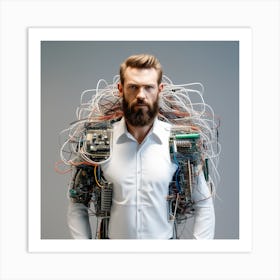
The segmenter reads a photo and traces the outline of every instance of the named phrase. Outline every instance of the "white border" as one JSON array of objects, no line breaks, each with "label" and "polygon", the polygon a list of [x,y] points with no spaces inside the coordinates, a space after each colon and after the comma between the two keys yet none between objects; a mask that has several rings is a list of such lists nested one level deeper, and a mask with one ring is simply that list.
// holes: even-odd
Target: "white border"
[{"label": "white border", "polygon": [[[119,27],[121,28],[29,28],[28,35],[28,98],[29,116],[28,120],[29,160],[33,167],[28,169],[29,173],[29,207],[28,214],[29,220],[28,229],[28,251],[33,252],[250,252],[252,248],[252,160],[252,150],[245,146],[243,135],[246,135],[247,144],[252,142],[252,63],[251,28],[186,28],[180,27],[140,28]],[[188,240],[176,240],[170,241],[154,240],[40,240],[41,217],[40,212],[40,187],[41,182],[40,171],[40,116],[40,96],[41,92],[40,73],[40,53],[41,41],[91,41],[152,40],[166,40],[191,41],[195,40],[208,41],[240,41],[240,47],[240,117],[240,162],[239,166],[240,182],[239,186],[240,190],[240,240],[210,240],[206,241]]]}]

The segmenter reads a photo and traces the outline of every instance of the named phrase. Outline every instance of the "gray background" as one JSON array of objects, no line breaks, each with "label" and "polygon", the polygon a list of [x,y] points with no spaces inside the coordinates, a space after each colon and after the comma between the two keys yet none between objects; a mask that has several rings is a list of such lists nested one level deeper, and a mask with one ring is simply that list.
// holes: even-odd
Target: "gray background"
[{"label": "gray background", "polygon": [[[119,66],[122,61],[131,54],[140,53],[152,53],[158,57],[164,69],[164,73],[176,84],[195,82],[201,82],[205,88],[204,99],[214,110],[216,115],[221,118],[221,126],[219,130],[219,137],[222,148],[219,167],[221,179],[217,189],[218,196],[215,200],[216,224],[215,239],[239,239],[239,233],[239,41],[178,41],[150,42],[140,41],[136,42],[114,41],[101,42],[97,41],[46,41],[41,43],[41,141],[42,147],[41,178],[41,239],[66,239],[71,238],[66,224],[67,200],[67,186],[71,175],[60,175],[54,171],[54,163],[59,160],[59,133],[62,129],[67,128],[72,121],[76,120],[75,111],[80,101],[80,95],[84,90],[95,88],[99,79],[104,79],[111,83],[114,75],[118,74]],[[189,237],[190,232],[186,231],[185,238]]]}]

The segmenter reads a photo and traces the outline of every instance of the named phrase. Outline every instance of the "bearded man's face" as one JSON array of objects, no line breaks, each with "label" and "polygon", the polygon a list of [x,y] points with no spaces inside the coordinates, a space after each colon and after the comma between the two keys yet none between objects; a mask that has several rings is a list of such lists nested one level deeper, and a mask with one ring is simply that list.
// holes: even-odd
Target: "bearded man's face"
[{"label": "bearded man's face", "polygon": [[158,113],[159,109],[159,94],[162,89],[162,85],[158,85],[157,80],[157,73],[155,69],[143,69],[131,68],[129,67],[125,73],[125,78],[124,85],[119,84],[119,91],[123,98],[122,104],[123,108],[124,115],[127,122],[132,125],[138,127],[145,126],[151,124]]}]

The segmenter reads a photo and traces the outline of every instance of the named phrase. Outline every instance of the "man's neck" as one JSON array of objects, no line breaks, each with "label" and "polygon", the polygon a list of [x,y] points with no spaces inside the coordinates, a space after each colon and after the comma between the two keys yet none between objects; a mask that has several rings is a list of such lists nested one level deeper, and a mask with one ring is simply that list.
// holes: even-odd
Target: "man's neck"
[{"label": "man's neck", "polygon": [[136,139],[139,144],[143,143],[142,142],[145,138],[149,132],[153,125],[153,122],[145,126],[133,126],[127,122],[126,121],[127,128],[129,133]]}]

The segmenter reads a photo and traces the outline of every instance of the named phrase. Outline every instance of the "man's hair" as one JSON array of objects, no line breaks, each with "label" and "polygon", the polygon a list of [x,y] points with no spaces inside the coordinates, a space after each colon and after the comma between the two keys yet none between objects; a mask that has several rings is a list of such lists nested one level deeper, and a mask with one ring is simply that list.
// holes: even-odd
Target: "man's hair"
[{"label": "man's hair", "polygon": [[158,81],[157,79],[158,84],[160,84],[162,79],[162,71],[163,73],[162,67],[159,61],[155,56],[148,54],[136,54],[138,55],[133,55],[129,57],[121,64],[120,69],[120,80],[121,84],[124,84],[124,78],[125,72],[128,67],[142,69],[148,69],[153,68],[157,71],[158,75]]}]

